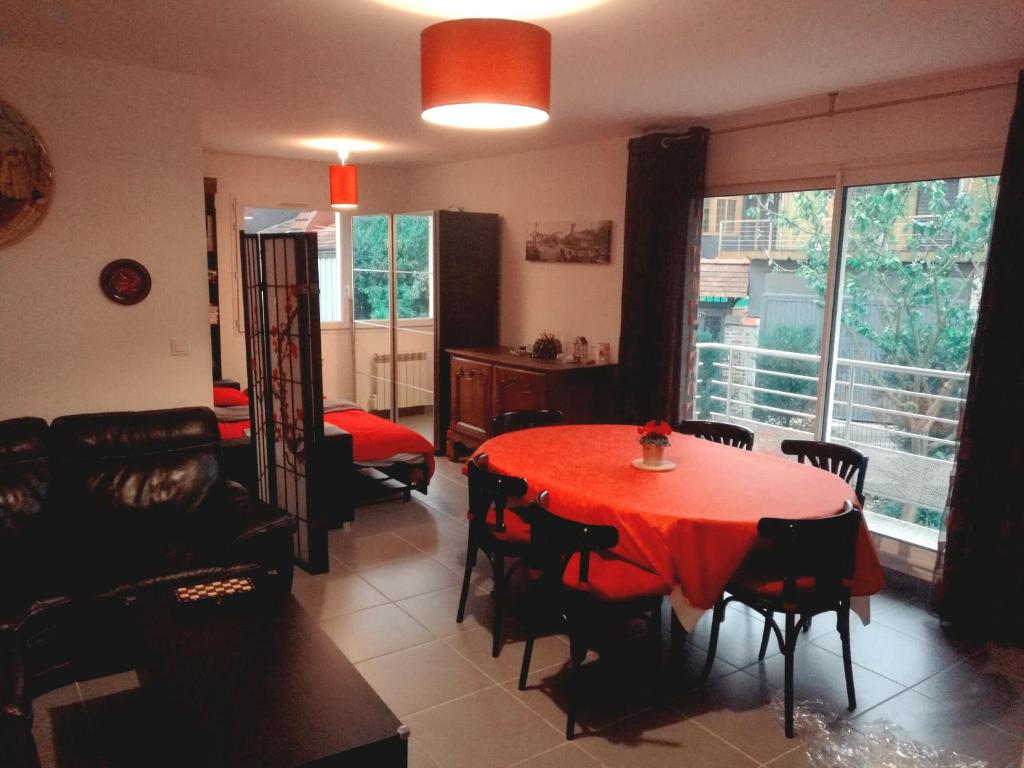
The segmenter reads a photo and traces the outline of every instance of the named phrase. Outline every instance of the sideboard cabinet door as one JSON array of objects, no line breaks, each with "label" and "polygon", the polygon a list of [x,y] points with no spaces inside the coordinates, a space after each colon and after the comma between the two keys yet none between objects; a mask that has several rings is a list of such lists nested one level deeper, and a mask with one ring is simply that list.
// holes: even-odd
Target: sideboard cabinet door
[{"label": "sideboard cabinet door", "polygon": [[513,411],[542,409],[547,407],[547,398],[546,394],[547,378],[545,374],[507,367],[495,366],[493,387],[494,397],[493,415]]},{"label": "sideboard cabinet door", "polygon": [[452,424],[455,430],[466,435],[486,439],[491,419],[491,382],[492,366],[482,363],[453,356],[451,363],[451,392]]}]

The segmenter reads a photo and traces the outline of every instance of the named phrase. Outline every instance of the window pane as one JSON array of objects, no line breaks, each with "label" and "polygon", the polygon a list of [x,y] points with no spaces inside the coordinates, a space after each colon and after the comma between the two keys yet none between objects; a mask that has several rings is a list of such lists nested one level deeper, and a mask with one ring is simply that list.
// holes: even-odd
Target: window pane
[{"label": "window pane", "polygon": [[412,271],[425,272],[429,270],[430,244],[430,216],[398,215],[395,220],[397,244],[396,259],[396,267],[398,271]]},{"label": "window pane", "polygon": [[357,216],[352,218],[353,242],[353,268],[360,269],[388,270],[390,268],[388,251],[389,233],[389,217],[385,215],[378,216]]},{"label": "window pane", "polygon": [[279,208],[261,208],[245,207],[244,212],[244,231],[248,234],[263,234],[315,232],[317,236],[318,251],[317,255],[320,291],[320,322],[335,322],[343,320],[343,305],[341,299],[340,247],[337,235],[340,218],[336,212]]},{"label": "window pane", "polygon": [[390,312],[390,274],[384,271],[353,270],[354,315],[356,320],[388,320]]},{"label": "window pane", "polygon": [[714,198],[706,210],[715,212],[716,222],[702,237],[698,339],[698,372],[694,413],[697,418],[727,421],[745,426],[755,431],[755,450],[777,452],[780,441],[788,437],[812,437],[816,432],[817,389],[834,192],[828,189],[789,193],[776,193]]},{"label": "window pane", "polygon": [[998,180],[996,176],[855,187],[847,192],[841,255],[845,269],[839,327],[836,378],[828,439],[852,445],[870,457],[866,488],[867,510],[931,528],[939,528],[955,454],[960,409],[967,389],[967,366],[986,261]]},{"label": "window pane", "polygon": [[430,318],[430,274],[423,272],[398,272],[397,277],[398,319]]}]

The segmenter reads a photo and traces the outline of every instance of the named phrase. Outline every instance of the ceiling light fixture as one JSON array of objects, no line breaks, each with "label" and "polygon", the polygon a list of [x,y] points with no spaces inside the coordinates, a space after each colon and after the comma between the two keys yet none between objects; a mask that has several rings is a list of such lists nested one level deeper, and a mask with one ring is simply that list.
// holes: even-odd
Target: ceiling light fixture
[{"label": "ceiling light fixture", "polygon": [[340,165],[330,165],[330,201],[333,208],[338,210],[358,207],[358,167],[346,164],[348,153],[348,149],[339,149],[338,154],[341,161]]},{"label": "ceiling light fixture", "polygon": [[547,30],[525,22],[499,19],[461,19],[438,23],[427,28],[421,33],[421,82],[422,118],[428,122],[454,127],[485,129],[515,128],[537,125],[548,120],[550,101],[551,37]]}]

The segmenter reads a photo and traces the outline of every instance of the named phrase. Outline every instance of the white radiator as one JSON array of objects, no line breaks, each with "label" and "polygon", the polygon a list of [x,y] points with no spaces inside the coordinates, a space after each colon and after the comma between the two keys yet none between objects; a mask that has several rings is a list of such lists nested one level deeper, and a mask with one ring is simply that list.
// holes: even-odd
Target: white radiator
[{"label": "white radiator", "polygon": [[371,408],[377,411],[388,410],[391,406],[391,383],[394,367],[396,369],[398,405],[399,409],[416,407],[433,406],[433,371],[426,352],[412,352],[397,354],[397,366],[393,365],[391,354],[374,354],[371,366]]}]

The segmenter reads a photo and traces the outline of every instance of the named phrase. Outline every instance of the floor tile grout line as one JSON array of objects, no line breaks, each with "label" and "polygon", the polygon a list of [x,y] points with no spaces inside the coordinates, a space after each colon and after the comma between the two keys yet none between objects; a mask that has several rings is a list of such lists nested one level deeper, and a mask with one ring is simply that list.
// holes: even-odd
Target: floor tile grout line
[{"label": "floor tile grout line", "polygon": [[762,763],[762,766],[770,766],[773,764],[777,763],[785,757],[801,749],[805,748],[806,745],[801,743],[786,751],[769,761]]},{"label": "floor tile grout line", "polygon": [[695,719],[689,718],[686,720],[699,727],[717,739],[751,760],[754,765],[761,766],[762,762],[731,742],[726,739]]},{"label": "floor tile grout line", "polygon": [[458,696],[448,700],[421,709],[403,716],[398,719],[405,720],[448,705],[494,689],[500,689],[500,684],[493,683],[472,692]]}]

